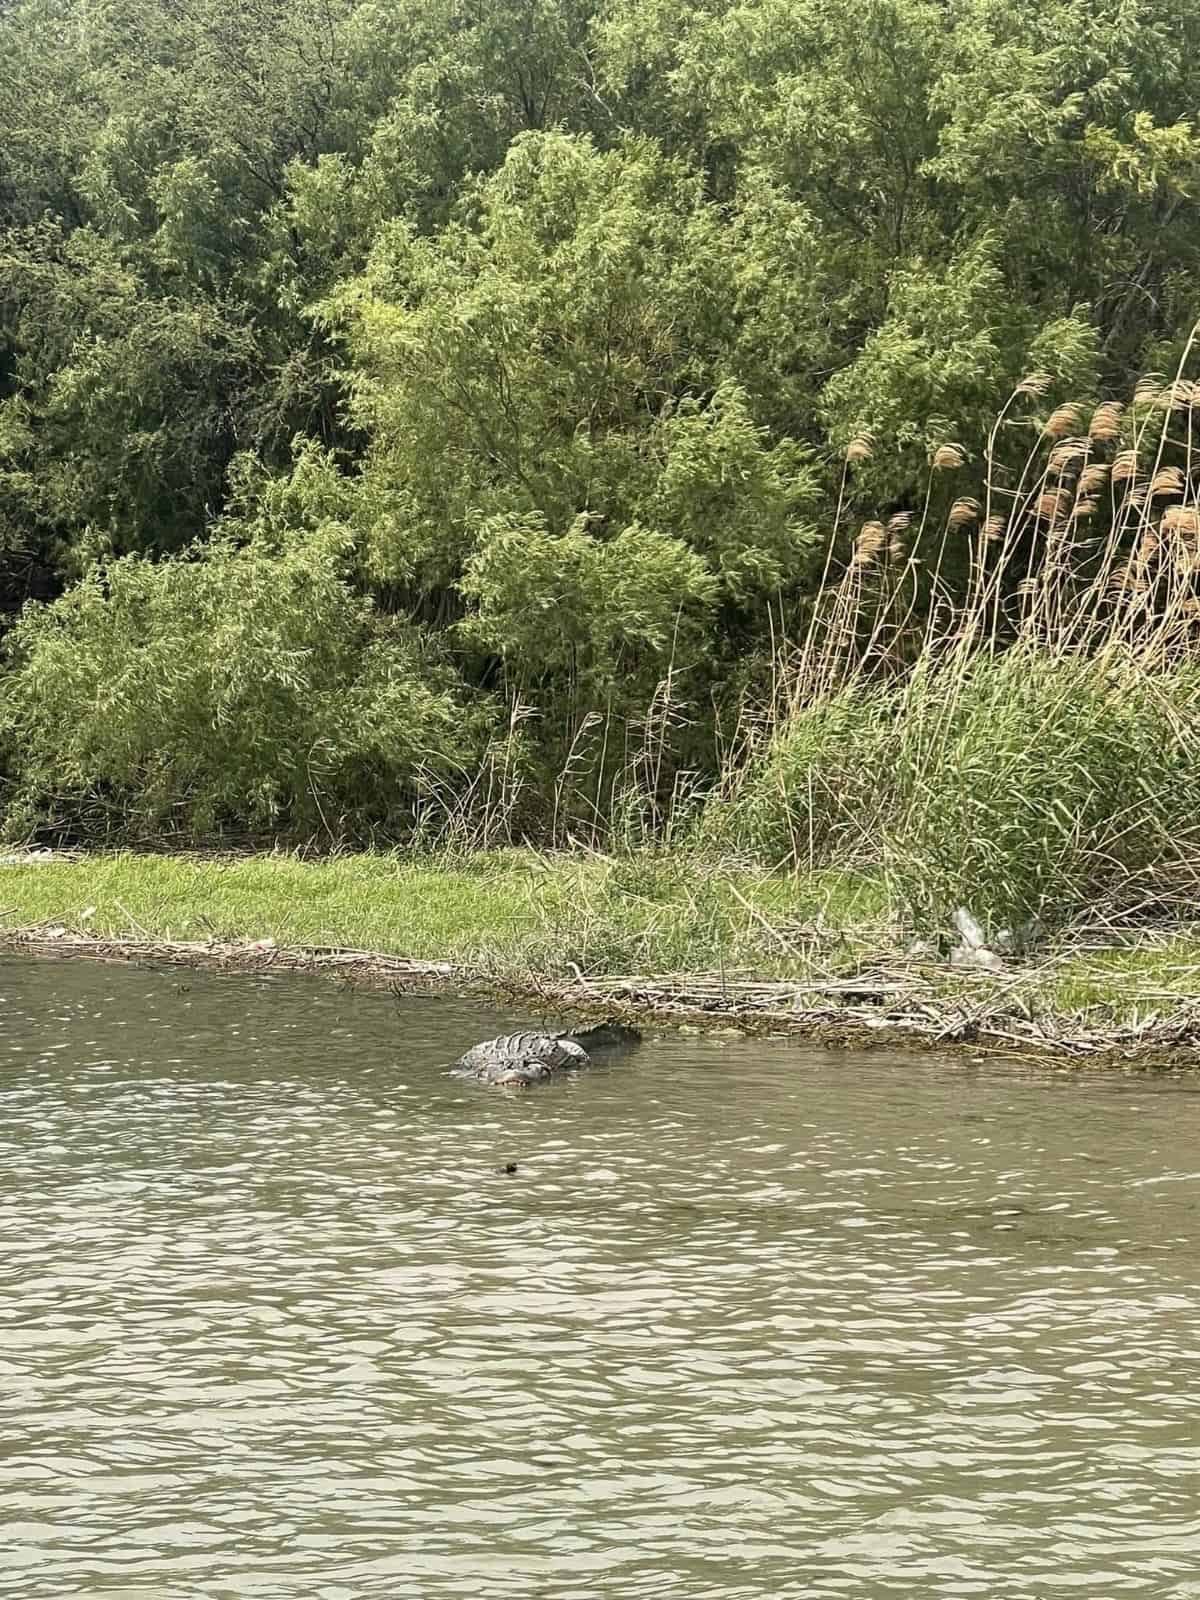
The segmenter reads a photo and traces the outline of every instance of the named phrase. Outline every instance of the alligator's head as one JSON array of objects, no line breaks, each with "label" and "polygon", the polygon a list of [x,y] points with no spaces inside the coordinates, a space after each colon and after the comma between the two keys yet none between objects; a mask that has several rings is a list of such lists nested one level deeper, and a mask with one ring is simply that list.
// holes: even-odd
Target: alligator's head
[{"label": "alligator's head", "polygon": [[555,1075],[557,1069],[544,1061],[532,1058],[497,1062],[482,1069],[477,1075],[479,1081],[490,1086],[519,1089],[526,1089]]}]

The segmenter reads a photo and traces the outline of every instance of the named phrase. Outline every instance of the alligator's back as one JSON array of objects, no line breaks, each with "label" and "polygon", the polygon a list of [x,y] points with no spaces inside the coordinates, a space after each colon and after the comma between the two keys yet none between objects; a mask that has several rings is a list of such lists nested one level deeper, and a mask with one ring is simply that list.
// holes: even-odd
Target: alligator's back
[{"label": "alligator's back", "polygon": [[470,1077],[483,1084],[525,1087],[560,1072],[587,1066],[592,1052],[623,1048],[638,1041],[641,1034],[619,1024],[604,1024],[572,1033],[531,1031],[503,1035],[476,1045],[461,1058],[452,1070],[458,1075]]}]

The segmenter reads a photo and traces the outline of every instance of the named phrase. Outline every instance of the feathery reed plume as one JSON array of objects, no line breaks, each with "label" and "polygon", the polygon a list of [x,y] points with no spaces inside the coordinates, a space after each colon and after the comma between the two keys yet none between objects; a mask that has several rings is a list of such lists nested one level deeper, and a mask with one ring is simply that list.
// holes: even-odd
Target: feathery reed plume
[{"label": "feathery reed plume", "polygon": [[1060,475],[1071,468],[1076,462],[1086,458],[1089,450],[1089,440],[1085,438],[1069,438],[1056,445],[1049,455],[1048,462],[1049,469]]},{"label": "feathery reed plume", "polygon": [[1160,467],[1150,483],[1149,492],[1151,498],[1182,493],[1185,485],[1184,475],[1176,465]]},{"label": "feathery reed plume", "polygon": [[1154,406],[1160,402],[1163,392],[1161,374],[1148,374],[1138,379],[1134,389],[1133,403],[1136,408],[1142,408]]},{"label": "feathery reed plume", "polygon": [[1043,427],[1043,435],[1053,438],[1061,438],[1077,431],[1082,423],[1082,414],[1080,408],[1072,403],[1064,403],[1056,408],[1050,415]]},{"label": "feathery reed plume", "polygon": [[977,522],[981,513],[981,508],[978,501],[969,497],[958,497],[951,506],[947,519],[947,525],[952,529],[963,527]]},{"label": "feathery reed plume", "polygon": [[1165,386],[1161,392],[1161,401],[1168,410],[1190,410],[1200,402],[1200,387],[1194,382],[1186,379],[1178,378],[1171,383]]},{"label": "feathery reed plume", "polygon": [[1052,375],[1044,371],[1036,371],[1027,375],[1018,383],[1014,392],[1019,395],[1028,395],[1040,398],[1047,392],[1053,380]]},{"label": "feathery reed plume", "polygon": [[935,470],[954,469],[962,466],[966,458],[965,451],[957,444],[948,442],[938,446],[932,458],[932,466]]},{"label": "feathery reed plume", "polygon": [[1200,532],[1200,510],[1193,506],[1171,506],[1164,510],[1161,523],[1162,531],[1174,533],[1192,538]]},{"label": "feathery reed plume", "polygon": [[888,538],[888,556],[894,562],[903,560],[908,553],[908,548],[905,536],[911,526],[914,516],[913,512],[907,510],[894,513],[889,517],[886,527]]},{"label": "feathery reed plume", "polygon": [[1093,497],[1080,497],[1071,508],[1070,517],[1074,520],[1085,519],[1095,514],[1098,508],[1099,501]]},{"label": "feathery reed plume", "polygon": [[1040,519],[1048,521],[1054,521],[1062,515],[1068,498],[1063,491],[1059,489],[1044,491],[1038,498],[1034,508],[1036,516]]},{"label": "feathery reed plume", "polygon": [[987,518],[982,529],[982,535],[985,541],[993,542],[999,539],[1005,531],[1006,521],[1004,517],[999,515],[992,515]]},{"label": "feathery reed plume", "polygon": [[1090,463],[1083,469],[1078,482],[1078,490],[1081,496],[1088,496],[1094,494],[1104,487],[1109,475],[1109,468],[1107,463]]},{"label": "feathery reed plume", "polygon": [[1135,586],[1136,580],[1129,561],[1120,564],[1114,568],[1109,577],[1108,586],[1110,590],[1118,594],[1130,592]]},{"label": "feathery reed plume", "polygon": [[869,566],[888,541],[883,524],[878,521],[869,521],[863,525],[855,541],[852,565],[858,567]]},{"label": "feathery reed plume", "polygon": [[874,439],[869,431],[864,430],[851,439],[845,453],[845,459],[848,464],[854,464],[871,459],[874,453]]},{"label": "feathery reed plume", "polygon": [[1138,465],[1137,451],[1132,448],[1128,448],[1119,452],[1114,459],[1111,468],[1111,480],[1115,484],[1135,477]]},{"label": "feathery reed plume", "polygon": [[1098,442],[1107,442],[1119,439],[1121,432],[1121,423],[1125,408],[1122,402],[1115,401],[1105,401],[1096,406],[1090,421],[1088,430],[1091,440]]}]

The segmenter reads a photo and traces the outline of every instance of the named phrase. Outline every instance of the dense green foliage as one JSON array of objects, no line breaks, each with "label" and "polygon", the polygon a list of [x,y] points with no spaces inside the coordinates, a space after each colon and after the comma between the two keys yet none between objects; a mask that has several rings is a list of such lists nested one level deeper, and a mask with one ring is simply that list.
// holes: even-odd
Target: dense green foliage
[{"label": "dense green foliage", "polygon": [[922,930],[944,934],[960,906],[978,913],[988,932],[1020,940],[1100,905],[1119,911],[1142,910],[1174,882],[1192,884],[1200,845],[1200,685],[1191,666],[1153,674],[1122,652],[1061,657],[1019,645],[999,656],[982,654],[951,668],[922,665],[901,692],[866,683],[796,712],[739,777],[735,798],[709,802],[701,837],[759,860],[805,866],[881,862],[895,900]]},{"label": "dense green foliage", "polygon": [[[1030,435],[991,427],[1008,394],[1034,371],[1019,416],[1036,431],[1059,405],[1129,390],[1143,371],[1174,372],[1197,317],[1200,11],[1183,0],[864,0],[591,0],[11,0],[0,9],[0,614],[8,636],[0,731],[8,827],[88,833],[118,825],[398,836],[435,810],[460,823],[481,808],[509,834],[595,835],[636,800],[638,828],[654,827],[744,746],[746,708],[779,706],[781,646],[811,629],[815,593],[854,565],[854,527],[877,515],[898,561],[909,510],[922,557],[998,482],[1015,483]],[[739,794],[740,817],[710,805],[701,830],[768,856],[858,846],[878,820],[862,760],[884,721],[846,701],[803,710],[796,699]],[[1034,516],[1007,570],[1019,578],[1048,536]],[[937,567],[947,582],[973,580],[962,545]],[[933,603],[914,564],[914,609]],[[1096,437],[1130,448],[1125,423]]]},{"label": "dense green foliage", "polygon": [[280,818],[336,841],[361,820],[410,825],[423,788],[440,776],[460,774],[471,756],[471,738],[444,669],[430,659],[418,635],[395,619],[377,628],[368,602],[353,595],[338,570],[343,552],[327,538],[310,534],[273,557],[256,542],[240,548],[223,541],[210,545],[204,560],[153,563],[129,556],[84,576],[54,607],[29,609],[9,639],[16,693],[0,702],[0,732],[18,755],[9,822],[55,821],[55,802],[94,832],[135,825],[167,833],[208,833],[233,816],[267,830]]}]

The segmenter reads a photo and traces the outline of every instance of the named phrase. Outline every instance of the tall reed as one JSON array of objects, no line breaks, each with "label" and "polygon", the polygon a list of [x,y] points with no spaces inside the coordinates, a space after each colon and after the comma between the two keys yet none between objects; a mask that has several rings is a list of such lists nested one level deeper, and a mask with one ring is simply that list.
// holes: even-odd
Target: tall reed
[{"label": "tall reed", "polygon": [[[991,925],[1050,926],[1100,897],[1146,904],[1155,886],[1177,885],[1200,856],[1200,564],[1199,384],[1187,374],[1196,343],[1194,332],[1173,375],[1145,377],[1127,402],[1048,406],[1046,375],[1030,374],[1007,400],[981,448],[974,476],[964,445],[948,440],[933,450],[923,505],[868,518],[853,537],[835,523],[811,623],[783,660],[777,701],[752,758],[705,824],[759,852],[783,851],[804,865],[852,850],[883,862],[899,906],[921,927],[941,932],[960,903]],[[875,448],[864,436],[847,450],[839,508],[851,505],[854,473]]]}]

